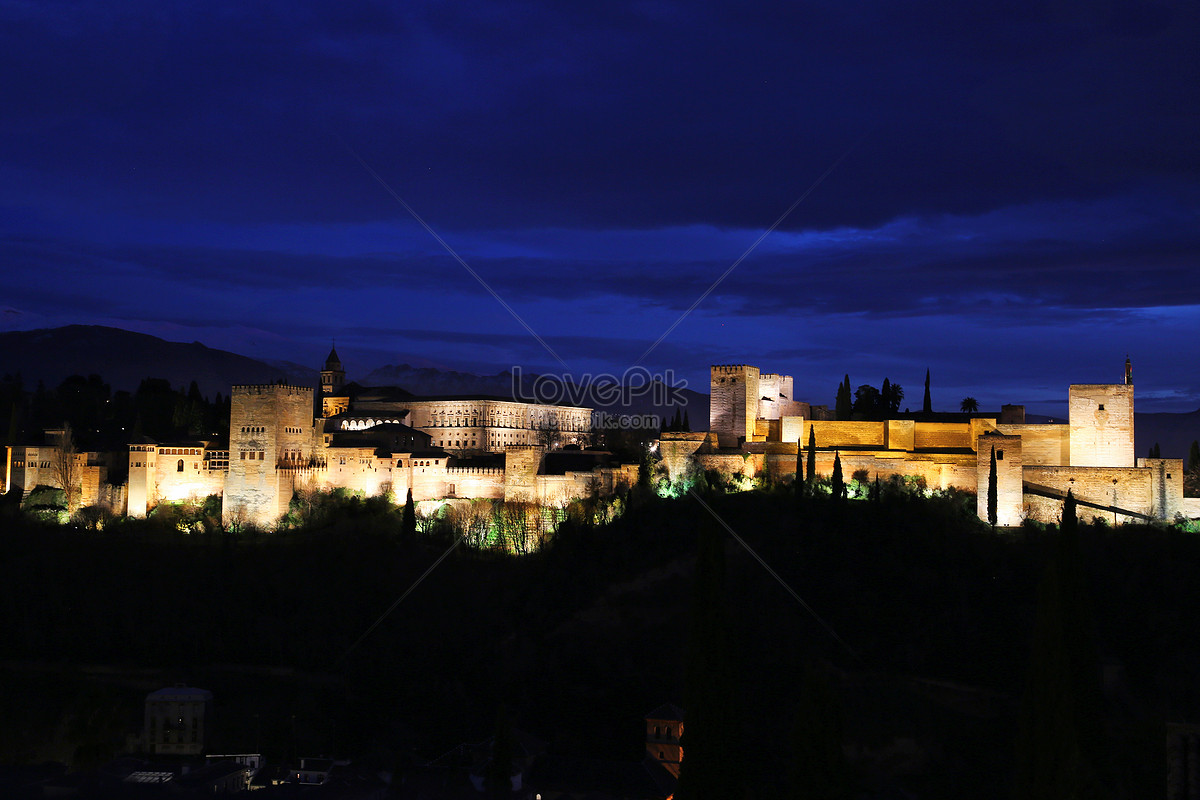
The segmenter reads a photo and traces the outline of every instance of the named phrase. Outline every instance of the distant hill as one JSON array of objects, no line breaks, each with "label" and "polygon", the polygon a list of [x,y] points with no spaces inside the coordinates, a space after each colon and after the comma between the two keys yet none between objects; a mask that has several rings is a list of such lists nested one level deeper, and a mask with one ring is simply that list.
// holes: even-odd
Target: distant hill
[{"label": "distant hill", "polygon": [[143,379],[149,377],[166,379],[175,387],[187,388],[194,379],[205,396],[212,397],[217,391],[227,396],[233,384],[264,383],[282,379],[317,386],[317,372],[311,369],[306,376],[298,365],[273,365],[237,354],[210,348],[198,342],[188,344],[171,342],[153,336],[110,327],[74,325],[59,328],[0,333],[0,375],[20,373],[25,389],[32,390],[40,380],[51,389],[73,374],[98,374],[115,390],[135,390]]}]

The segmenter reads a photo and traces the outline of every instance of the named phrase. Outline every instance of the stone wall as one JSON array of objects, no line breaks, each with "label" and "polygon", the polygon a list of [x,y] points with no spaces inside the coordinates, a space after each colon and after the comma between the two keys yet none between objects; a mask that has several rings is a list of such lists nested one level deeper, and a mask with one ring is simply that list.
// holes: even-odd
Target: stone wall
[{"label": "stone wall", "polygon": [[879,421],[808,421],[805,426],[801,437],[806,446],[809,440],[809,428],[815,428],[817,448],[858,447],[869,447],[881,449],[887,449],[887,430],[886,423]]},{"label": "stone wall", "polygon": [[1019,526],[1025,516],[1021,437],[989,432],[979,437],[976,452],[976,467],[977,513],[981,520],[988,522],[988,495],[990,486],[992,453],[995,452],[997,477],[997,526]]},{"label": "stone wall", "polygon": [[659,453],[667,469],[670,480],[677,480],[686,473],[692,456],[702,452],[708,453],[717,448],[717,434],[711,432],[663,432],[659,441]]},{"label": "stone wall", "polygon": [[1134,429],[1134,386],[1126,384],[1081,385],[1070,385],[1069,394],[1070,461],[1071,466],[1131,467],[1135,466]]},{"label": "stone wall", "polygon": [[996,429],[1003,434],[1020,436],[1022,440],[1022,457],[1025,465],[1062,466],[1071,464],[1070,449],[1071,436],[1069,426],[1062,424],[998,424]]},{"label": "stone wall", "polygon": [[139,444],[129,446],[128,496],[126,513],[135,517],[144,516],[160,502],[198,501],[212,494],[223,495],[228,470],[228,451],[209,450],[204,444],[172,445]]},{"label": "stone wall", "polygon": [[974,439],[971,434],[971,427],[969,423],[941,423],[916,421],[914,427],[914,449],[971,449],[974,445]]},{"label": "stone wall", "polygon": [[[1154,482],[1151,470],[1131,467],[1055,467],[1031,466],[1024,469],[1024,480],[1035,485],[1047,487],[1065,493],[1070,490],[1076,498],[1107,507],[1112,506],[1148,516],[1157,516],[1154,501]],[[1029,516],[1040,521],[1055,522],[1061,517],[1062,501],[1030,495],[1026,498]],[[1078,517],[1082,520],[1101,518],[1113,524],[1114,513],[1079,506]],[[1117,514],[1115,518],[1116,523],[1141,521],[1135,518]]]}]

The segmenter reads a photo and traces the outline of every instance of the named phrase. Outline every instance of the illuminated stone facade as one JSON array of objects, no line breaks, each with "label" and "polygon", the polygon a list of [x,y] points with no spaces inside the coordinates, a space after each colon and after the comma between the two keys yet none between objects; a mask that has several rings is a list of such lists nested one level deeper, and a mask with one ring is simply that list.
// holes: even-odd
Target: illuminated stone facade
[{"label": "illuminated stone facade", "polygon": [[[991,447],[997,450],[999,525],[1015,525],[1025,518],[1056,522],[1068,490],[1080,501],[1079,517],[1121,522],[1148,518],[1172,521],[1178,513],[1190,513],[1194,505],[1184,502],[1182,483],[1183,463],[1177,459],[1135,459],[1133,384],[1073,384],[1069,390],[1069,422],[1065,424],[1026,424],[1021,406],[1005,406],[1000,415],[937,415],[880,421],[835,421],[803,417],[805,411],[817,418],[819,409],[797,402],[788,390],[792,382],[787,376],[763,375],[755,366],[713,366],[709,433],[663,433],[659,450],[673,478],[694,467],[717,471],[729,478],[789,478],[795,475],[797,447],[808,443],[809,431],[816,431],[816,473],[830,475],[835,454],[839,455],[845,477],[863,473],[870,479],[895,476],[920,478],[931,489],[959,488],[979,493],[979,518],[986,519]],[[758,409],[752,420],[748,409]]]}]

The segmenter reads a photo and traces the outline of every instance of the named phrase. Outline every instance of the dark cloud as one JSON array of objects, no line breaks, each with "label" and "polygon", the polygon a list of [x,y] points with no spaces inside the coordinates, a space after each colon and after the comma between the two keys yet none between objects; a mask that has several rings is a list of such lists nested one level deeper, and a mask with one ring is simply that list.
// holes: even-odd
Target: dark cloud
[{"label": "dark cloud", "polygon": [[512,4],[10,3],[0,7],[0,259],[6,275],[5,325],[103,320],[281,356],[289,345],[316,359],[334,334],[365,359],[421,361],[493,371],[513,363],[555,365],[542,346],[424,231],[355,158],[361,157],[471,264],[472,268],[574,367],[614,370],[639,357],[830,165],[838,165],[779,226],[649,357],[658,368],[726,361],[769,359],[823,387],[852,368],[913,383],[936,360],[947,392],[992,380],[1036,397],[1056,396],[1063,365],[1106,373],[1114,352],[1142,352],[1147,374],[1200,403],[1200,390],[1170,360],[1196,356],[1188,334],[1200,301],[1200,47],[1200,8],[1188,3],[771,3],[754,7],[708,2],[551,3]]}]

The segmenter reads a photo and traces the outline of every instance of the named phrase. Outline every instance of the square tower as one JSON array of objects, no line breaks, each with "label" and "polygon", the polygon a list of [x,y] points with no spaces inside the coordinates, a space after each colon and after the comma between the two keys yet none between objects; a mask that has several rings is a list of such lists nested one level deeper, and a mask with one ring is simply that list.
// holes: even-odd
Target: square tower
[{"label": "square tower", "polygon": [[223,497],[223,518],[226,524],[241,521],[269,527],[286,511],[292,495],[289,467],[308,466],[314,455],[313,388],[282,384],[232,386],[231,398],[229,470]]},{"label": "square tower", "polygon": [[740,441],[750,441],[755,433],[755,426],[760,404],[760,371],[757,367],[746,365],[713,365],[711,369],[710,398],[710,431],[717,434],[720,447],[737,447]]},{"label": "square tower", "polygon": [[1109,467],[1134,467],[1136,460],[1134,445],[1134,386],[1130,384],[1104,384],[1100,385],[1070,385],[1069,395],[1070,466]]}]

